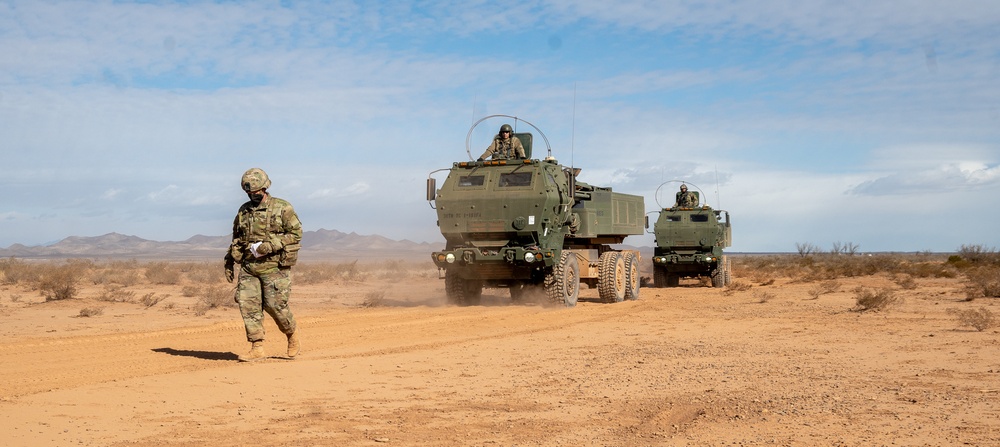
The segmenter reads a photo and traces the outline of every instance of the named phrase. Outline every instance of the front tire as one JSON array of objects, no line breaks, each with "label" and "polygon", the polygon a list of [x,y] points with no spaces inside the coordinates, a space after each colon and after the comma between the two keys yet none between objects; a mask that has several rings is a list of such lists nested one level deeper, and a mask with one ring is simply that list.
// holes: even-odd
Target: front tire
[{"label": "front tire", "polygon": [[544,282],[544,289],[551,303],[568,307],[574,307],[578,299],[580,288],[580,276],[579,263],[577,257],[574,253],[564,250],[561,254],[559,263],[554,266],[546,276]]},{"label": "front tire", "polygon": [[463,306],[468,306],[479,305],[481,301],[482,291],[483,286],[482,281],[462,278],[449,269],[446,272],[445,282],[446,286],[446,295],[448,303]]}]

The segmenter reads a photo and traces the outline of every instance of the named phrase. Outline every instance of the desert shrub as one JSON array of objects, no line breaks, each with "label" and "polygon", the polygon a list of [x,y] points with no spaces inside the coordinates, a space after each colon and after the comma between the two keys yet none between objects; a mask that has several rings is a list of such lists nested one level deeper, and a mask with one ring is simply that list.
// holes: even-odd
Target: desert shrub
[{"label": "desert shrub", "polygon": [[881,288],[874,290],[860,287],[855,290],[856,305],[852,310],[859,312],[887,310],[890,307],[902,301],[891,288]]},{"label": "desert shrub", "polygon": [[773,293],[766,291],[761,290],[753,291],[753,297],[760,303],[766,303],[775,297]]},{"label": "desert shrub", "polygon": [[812,299],[818,299],[822,295],[837,292],[841,285],[839,281],[835,280],[828,280],[817,283],[812,287],[807,292]]},{"label": "desert shrub", "polygon": [[97,307],[86,307],[79,311],[78,317],[89,317],[98,316],[103,314],[103,308]]},{"label": "desert shrub", "polygon": [[142,296],[139,301],[143,305],[148,308],[154,306],[170,295],[156,295],[153,291]]},{"label": "desert shrub", "polygon": [[126,287],[134,286],[140,282],[140,278],[138,273],[139,267],[138,263],[135,259],[127,261],[111,261],[104,264],[94,266],[90,275],[91,281],[95,284],[119,284]]},{"label": "desert shrub", "polygon": [[361,304],[361,307],[371,308],[374,307],[381,307],[385,305],[385,300],[386,290],[374,290],[366,293],[364,299]]},{"label": "desert shrub", "polygon": [[929,278],[933,277],[940,278],[953,278],[957,276],[956,267],[947,263],[933,262],[919,262],[909,266],[907,273],[915,277],[922,278]]},{"label": "desert shrub", "polygon": [[963,244],[958,251],[958,256],[962,259],[967,261],[972,264],[996,264],[1000,263],[1000,254],[998,254],[994,248],[985,246],[981,244]]},{"label": "desert shrub", "polygon": [[722,289],[722,294],[728,296],[735,294],[736,292],[740,292],[749,290],[753,287],[751,284],[738,280],[731,282]]},{"label": "desert shrub", "polygon": [[912,290],[917,288],[917,284],[914,278],[907,274],[898,274],[893,276],[892,281],[896,284],[901,288],[905,290]]},{"label": "desert shrub", "polygon": [[[224,280],[224,263],[210,263],[192,264],[187,267],[184,272],[188,280],[194,283],[207,284],[217,283]],[[239,266],[235,266],[237,276]]]},{"label": "desert shrub", "polygon": [[151,283],[159,285],[175,285],[180,282],[181,274],[180,270],[165,262],[155,262],[147,264],[145,274],[146,277]]},{"label": "desert shrub", "polygon": [[833,280],[840,278],[866,276],[881,274],[909,275],[916,278],[938,277],[951,278],[958,276],[959,268],[952,262],[946,262],[944,256],[925,253],[902,254],[898,253],[888,253],[861,255],[819,253],[806,256],[785,255],[748,256],[733,256],[733,268],[736,276],[752,279],[754,283],[765,284],[772,278],[790,277],[793,282],[811,282]]},{"label": "desert shrub", "polygon": [[1000,267],[986,266],[979,267],[968,269],[965,274],[967,280],[966,289],[966,295],[968,302],[976,298],[985,297],[993,298],[1000,297]]},{"label": "desert shrub", "polygon": [[359,267],[357,260],[350,262],[337,264],[323,263],[301,265],[293,269],[294,282],[301,284],[313,284],[329,282],[337,280],[350,281],[363,281],[367,278],[368,274]]},{"label": "desert shrub", "polygon": [[112,302],[134,302],[135,298],[135,291],[127,290],[125,287],[118,285],[106,285],[101,293],[97,297],[98,300]]},{"label": "desert shrub", "polygon": [[297,284],[318,284],[328,282],[334,280],[334,271],[330,264],[325,263],[319,264],[301,264],[292,270],[293,282]]},{"label": "desert shrub", "polygon": [[398,281],[407,278],[409,275],[409,267],[404,261],[398,260],[387,260],[376,265],[373,274],[376,279],[384,281]]},{"label": "desert shrub", "polygon": [[77,285],[82,275],[82,265],[78,263],[70,262],[60,265],[39,265],[40,276],[38,280],[37,288],[46,301],[61,300],[74,298],[78,292]]},{"label": "desert shrub", "polygon": [[3,284],[12,285],[20,283],[34,283],[38,281],[39,277],[39,271],[24,261],[11,257],[6,259],[0,259],[0,280]]},{"label": "desert shrub", "polygon": [[186,285],[182,287],[181,293],[183,297],[194,297],[198,295],[202,289],[202,287],[194,285]]},{"label": "desert shrub", "polygon": [[201,293],[198,297],[198,300],[194,308],[196,315],[203,315],[212,309],[223,307],[237,307],[234,300],[235,294],[235,288],[231,287],[226,287],[219,285],[213,285],[201,288]]},{"label": "desert shrub", "polygon": [[960,327],[971,327],[981,332],[993,327],[1000,325],[1000,322],[992,312],[984,307],[977,309],[968,309],[962,310],[954,308],[950,308],[945,311],[956,316]]}]

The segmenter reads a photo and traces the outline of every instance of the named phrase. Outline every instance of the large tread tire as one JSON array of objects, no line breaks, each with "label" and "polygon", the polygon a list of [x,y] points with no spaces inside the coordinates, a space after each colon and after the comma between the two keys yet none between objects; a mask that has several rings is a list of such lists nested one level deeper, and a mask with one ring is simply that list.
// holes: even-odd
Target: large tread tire
[{"label": "large tread tire", "polygon": [[712,287],[717,288],[721,288],[725,286],[725,270],[724,266],[720,265],[712,270],[711,277],[711,281]]},{"label": "large tread tire", "polygon": [[462,306],[479,305],[481,301],[482,291],[483,285],[481,281],[464,279],[448,270],[445,279],[447,303]]},{"label": "large tread tire", "polygon": [[729,286],[732,281],[732,268],[730,263],[727,257],[723,255],[723,264],[725,265],[724,276],[724,286]]},{"label": "large tread tire", "polygon": [[620,252],[609,251],[602,254],[599,259],[598,274],[598,289],[601,300],[606,303],[611,303],[620,302],[625,299],[627,278],[625,261]]},{"label": "large tread tire", "polygon": [[676,274],[670,273],[666,273],[666,283],[667,287],[679,287],[680,276]]},{"label": "large tread tire", "polygon": [[556,305],[560,305],[566,307],[574,307],[577,303],[580,290],[580,273],[579,262],[575,254],[564,250],[561,255],[559,263],[553,266],[551,270],[546,276],[544,282],[544,288],[550,302]]},{"label": "large tread tire", "polygon": [[639,269],[639,257],[633,252],[624,252],[626,271],[626,287],[625,300],[633,301],[638,299],[640,290],[641,280]]},{"label": "large tread tire", "polygon": [[654,287],[658,288],[662,288],[667,287],[667,275],[665,267],[654,265],[653,268],[653,283]]}]

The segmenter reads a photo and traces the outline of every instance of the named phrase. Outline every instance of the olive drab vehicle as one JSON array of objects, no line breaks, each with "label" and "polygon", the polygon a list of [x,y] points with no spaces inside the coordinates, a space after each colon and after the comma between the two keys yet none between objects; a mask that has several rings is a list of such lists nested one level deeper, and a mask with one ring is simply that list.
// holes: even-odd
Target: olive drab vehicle
[{"label": "olive drab vehicle", "polygon": [[[492,115],[475,122],[467,135],[466,150],[472,160],[469,141],[476,126],[489,118],[506,117],[534,128],[545,142],[549,154],[543,159],[532,158],[533,133],[514,131],[512,137],[520,139],[527,158],[455,162],[451,168],[432,172],[427,182],[427,199],[436,210],[440,230],[446,241],[445,249],[432,253],[432,258],[445,282],[446,295],[450,304],[475,305],[480,302],[483,288],[507,288],[513,301],[518,302],[535,290],[549,302],[569,307],[576,305],[581,282],[598,289],[602,302],[615,302],[638,299],[639,294],[639,256],[637,251],[617,251],[609,244],[620,244],[627,236],[643,234],[644,197],[613,192],[609,187],[594,186],[577,180],[578,169],[561,165],[552,157],[547,138],[532,124],[508,115]],[[448,170],[448,175],[438,190],[433,174]]]},{"label": "olive drab vehicle", "polygon": [[702,202],[698,191],[692,191],[696,198],[694,206],[682,207],[679,192],[670,208],[663,207],[659,200],[659,190],[666,184],[680,181],[662,183],[656,193],[657,203],[661,209],[654,225],[655,246],[652,260],[653,266],[653,283],[655,287],[678,287],[680,278],[693,278],[710,277],[712,287],[723,287],[729,284],[732,276],[729,261],[722,249],[731,246],[731,227],[729,213],[724,210],[717,210]]}]

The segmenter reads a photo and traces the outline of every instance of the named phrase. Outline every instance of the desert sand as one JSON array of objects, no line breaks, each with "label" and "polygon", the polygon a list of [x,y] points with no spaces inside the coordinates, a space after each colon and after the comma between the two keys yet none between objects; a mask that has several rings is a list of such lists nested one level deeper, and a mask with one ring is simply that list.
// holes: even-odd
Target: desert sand
[{"label": "desert sand", "polygon": [[[733,445],[824,446],[1000,446],[1000,338],[996,327],[982,332],[959,325],[947,308],[981,306],[1000,312],[995,298],[965,302],[960,278],[917,278],[915,288],[897,291],[904,301],[889,310],[855,313],[854,287],[893,287],[891,280],[880,275],[842,279],[839,290],[814,298],[807,292],[813,284],[782,279],[729,295],[692,280],[670,289],[643,288],[638,301],[609,304],[597,302],[597,291],[585,289],[576,308],[557,308],[536,304],[510,304],[505,291],[486,289],[481,307],[445,306],[443,282],[429,266],[426,272],[401,277],[295,285],[291,304],[299,323],[303,351],[295,360],[284,359],[284,338],[269,320],[266,361],[242,364],[235,359],[249,348],[236,308],[216,308],[197,316],[177,285],[134,285],[138,295],[151,292],[170,296],[154,306],[96,301],[99,287],[84,284],[77,298],[51,302],[19,284],[0,287],[0,425],[4,446],[453,446],[708,446]],[[101,306],[101,315],[80,317],[82,307]],[[374,293],[382,298],[376,307],[361,306]]]}]

